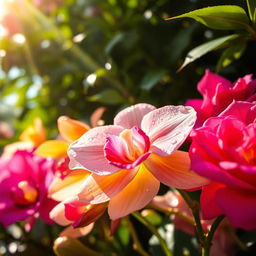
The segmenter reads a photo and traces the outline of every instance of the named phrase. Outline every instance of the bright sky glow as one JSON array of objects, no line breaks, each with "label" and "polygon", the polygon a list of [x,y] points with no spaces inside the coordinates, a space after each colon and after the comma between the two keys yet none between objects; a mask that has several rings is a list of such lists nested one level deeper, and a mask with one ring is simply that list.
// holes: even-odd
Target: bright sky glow
[{"label": "bright sky glow", "polygon": [[89,85],[93,85],[95,82],[97,77],[96,74],[93,73],[89,75],[86,79],[86,80]]},{"label": "bright sky glow", "polygon": [[13,2],[17,0],[0,0],[0,21],[2,17],[6,14],[8,10],[6,9],[8,9],[8,5]]},{"label": "bright sky glow", "polygon": [[25,36],[23,34],[19,33],[15,34],[14,34],[12,38],[14,42],[20,44],[24,44],[26,40]]}]

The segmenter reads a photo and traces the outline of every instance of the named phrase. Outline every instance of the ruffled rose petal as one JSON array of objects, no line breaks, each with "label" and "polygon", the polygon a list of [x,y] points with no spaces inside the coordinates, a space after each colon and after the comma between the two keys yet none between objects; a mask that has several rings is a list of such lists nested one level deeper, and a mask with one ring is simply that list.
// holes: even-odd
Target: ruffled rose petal
[{"label": "ruffled rose petal", "polygon": [[217,191],[217,195],[216,199],[219,205],[223,210],[225,214],[233,226],[238,228],[242,228],[247,230],[251,230],[256,229],[256,190],[252,191],[241,190],[241,189],[222,188]]},{"label": "ruffled rose petal", "polygon": [[70,163],[69,165],[70,169],[83,169],[88,170],[98,175],[108,175],[113,173],[119,171],[120,168],[118,168],[108,163],[108,160],[105,158],[103,149],[106,142],[107,137],[111,135],[119,135],[123,128],[119,126],[110,125],[108,126],[97,127],[92,129],[87,132],[81,137],[76,141],[71,144],[68,150],[68,154],[70,159]]},{"label": "ruffled rose petal", "polygon": [[91,128],[85,123],[77,120],[75,120],[70,118],[66,116],[62,116],[60,117],[59,117],[57,122],[58,124],[58,129],[60,134],[66,141],[71,142],[72,142],[80,137],[86,132]]},{"label": "ruffled rose petal", "polygon": [[138,170],[135,169],[131,170],[121,170],[118,172],[111,175],[103,176],[96,175],[94,174],[88,177],[85,181],[80,189],[81,192],[78,195],[80,199],[81,200],[87,203],[96,204],[102,203],[108,201],[114,196],[120,192],[127,184],[129,184],[136,174]]},{"label": "ruffled rose petal", "polygon": [[142,121],[142,129],[147,135],[150,139],[152,145],[151,150],[155,153],[164,156],[169,155],[181,146],[181,145],[189,134],[196,120],[196,114],[195,110],[191,107],[179,106],[166,106],[152,111],[145,116]]},{"label": "ruffled rose petal", "polygon": [[66,157],[69,144],[67,142],[58,140],[49,140],[43,143],[36,149],[35,154],[42,157],[50,157],[59,158]]},{"label": "ruffled rose petal", "polygon": [[231,87],[231,82],[222,77],[216,74],[211,72],[210,70],[206,70],[205,73],[205,74],[201,80],[199,82],[197,87],[199,92],[203,95],[204,99],[204,103],[203,103],[202,107],[212,104],[212,98],[215,96],[216,92],[216,86],[221,83],[222,87],[229,88]]},{"label": "ruffled rose petal", "polygon": [[142,104],[137,104],[133,106],[126,108],[118,113],[114,119],[114,124],[117,125],[121,126],[127,129],[131,129],[134,126],[141,127],[141,122],[144,116],[148,113],[156,109],[155,107],[149,104],[141,103]]},{"label": "ruffled rose petal", "polygon": [[242,101],[233,101],[219,116],[223,117],[224,116],[234,116],[238,118],[238,119],[246,124],[249,124],[255,121],[256,111],[256,107],[255,103],[251,103]]},{"label": "ruffled rose petal", "polygon": [[166,157],[162,157],[155,154],[151,154],[150,156],[144,163],[148,170],[161,182],[169,186],[181,189],[191,189],[199,187],[209,183],[209,180],[205,178],[198,175],[190,170],[190,161],[189,156],[187,152],[180,151],[176,151],[171,155]]},{"label": "ruffled rose petal", "polygon": [[160,183],[146,168],[142,163],[137,174],[131,182],[118,194],[110,200],[108,210],[109,215],[112,220],[116,220],[144,207],[149,203],[158,192]]},{"label": "ruffled rose petal", "polygon": [[85,180],[90,174],[90,173],[84,170],[73,170],[71,174],[67,176],[63,179],[56,177],[51,184],[49,188],[49,192],[48,193],[51,198],[58,201],[62,201],[66,199],[67,199],[67,197],[75,195],[80,191],[81,187]]},{"label": "ruffled rose petal", "polygon": [[213,182],[211,182],[211,183],[203,187],[200,199],[201,209],[202,207],[202,213],[203,219],[208,220],[212,219],[220,215],[224,214],[222,209],[219,206],[216,200],[216,194],[219,189],[225,187],[225,185],[219,183]]}]

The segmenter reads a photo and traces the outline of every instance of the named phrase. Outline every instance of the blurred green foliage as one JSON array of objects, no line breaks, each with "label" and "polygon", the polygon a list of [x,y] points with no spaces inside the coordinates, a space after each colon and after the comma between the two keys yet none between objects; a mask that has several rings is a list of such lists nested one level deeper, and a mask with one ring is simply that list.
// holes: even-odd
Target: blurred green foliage
[{"label": "blurred green foliage", "polygon": [[[182,104],[187,99],[197,96],[196,87],[197,82],[203,74],[205,68],[214,68],[220,55],[215,53],[208,55],[185,69],[179,73],[175,73],[185,58],[186,52],[198,45],[220,36],[228,36],[230,31],[216,31],[209,29],[190,20],[164,21],[165,18],[174,16],[209,5],[217,5],[216,1],[208,1],[184,0],[179,1],[157,0],[110,0],[106,1],[94,0],[65,0],[56,2],[55,8],[50,11],[39,7],[35,7],[30,0],[21,7],[14,7],[9,10],[18,20],[20,27],[20,32],[25,36],[26,42],[18,44],[11,35],[0,39],[0,48],[6,52],[1,59],[0,84],[0,102],[1,106],[0,119],[11,122],[19,133],[36,116],[42,117],[51,135],[56,134],[55,123],[58,116],[64,114],[74,118],[87,120],[93,110],[99,106],[106,105],[107,110],[103,118],[110,123],[115,112],[126,105],[142,102],[147,102],[159,106],[167,104]],[[223,73],[231,79],[253,71],[252,61],[253,57],[250,53],[254,47],[249,45],[241,61],[230,67],[223,69]],[[220,4],[237,4],[246,8],[246,1],[217,1]],[[4,110],[7,106],[8,111]]]}]

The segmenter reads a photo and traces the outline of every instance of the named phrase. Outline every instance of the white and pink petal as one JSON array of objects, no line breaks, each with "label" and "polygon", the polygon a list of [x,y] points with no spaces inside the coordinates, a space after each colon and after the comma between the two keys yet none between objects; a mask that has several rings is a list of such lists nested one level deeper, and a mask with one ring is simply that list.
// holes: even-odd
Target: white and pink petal
[{"label": "white and pink petal", "polygon": [[142,129],[147,135],[150,139],[152,152],[162,156],[166,156],[169,155],[178,149],[185,140],[189,134],[195,123],[196,119],[196,114],[195,110],[191,107],[187,106],[166,106],[152,111],[145,116],[142,121]]},{"label": "white and pink petal", "polygon": [[97,127],[90,130],[70,145],[68,151],[68,155],[70,159],[70,163],[69,165],[70,169],[82,169],[87,170],[94,173],[98,175],[108,175],[117,172],[120,168],[114,166],[110,164],[104,155],[104,146],[106,142],[108,137],[112,135],[119,135],[123,128],[119,126],[110,125],[108,126]]},{"label": "white and pink petal", "polygon": [[114,119],[114,124],[117,125],[121,126],[127,129],[131,129],[134,126],[141,127],[141,122],[144,116],[150,112],[156,109],[153,105],[142,103],[140,103],[126,108],[118,113]]}]

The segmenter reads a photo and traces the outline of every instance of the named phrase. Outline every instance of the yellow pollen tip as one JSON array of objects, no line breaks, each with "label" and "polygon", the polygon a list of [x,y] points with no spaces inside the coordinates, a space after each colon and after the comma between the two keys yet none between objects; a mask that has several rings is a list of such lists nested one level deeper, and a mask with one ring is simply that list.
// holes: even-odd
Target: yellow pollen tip
[{"label": "yellow pollen tip", "polygon": [[19,181],[18,187],[23,191],[24,197],[27,201],[32,203],[36,201],[38,194],[37,190],[33,187],[26,181],[21,181],[20,183]]}]

